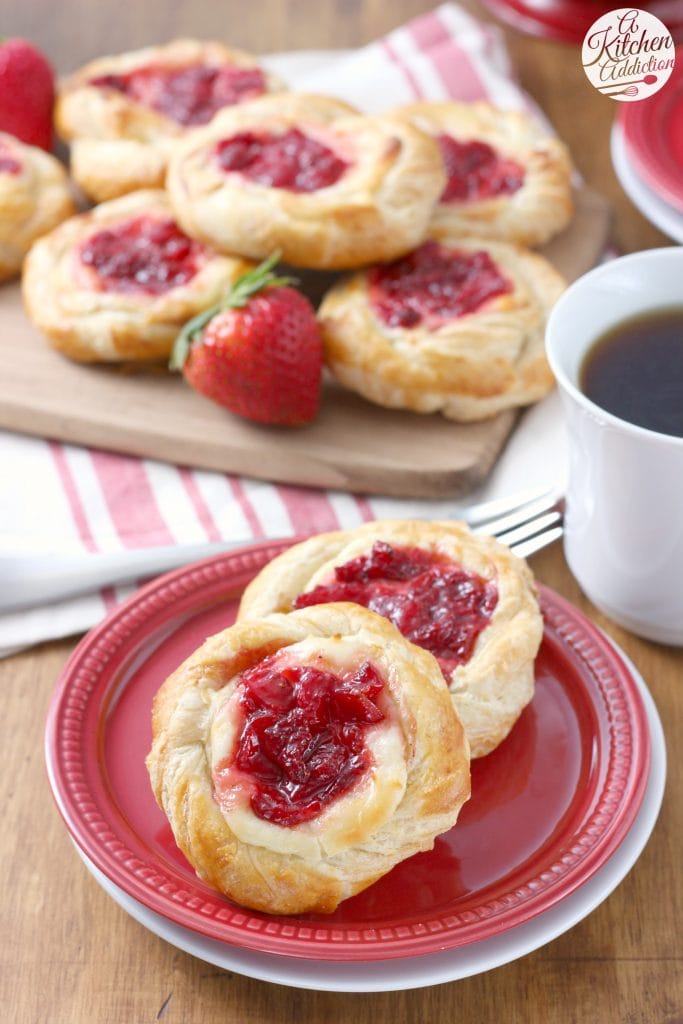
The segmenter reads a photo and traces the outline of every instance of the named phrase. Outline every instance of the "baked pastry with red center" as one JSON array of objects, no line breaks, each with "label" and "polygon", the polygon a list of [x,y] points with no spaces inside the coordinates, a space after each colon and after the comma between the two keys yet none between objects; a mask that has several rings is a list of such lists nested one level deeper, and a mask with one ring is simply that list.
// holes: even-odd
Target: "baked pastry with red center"
[{"label": "baked pastry with red center", "polygon": [[284,87],[281,82],[249,54],[214,42],[178,39],[163,45],[94,60],[66,79],[59,88],[55,111],[56,130],[71,144],[71,174],[88,196],[97,201],[107,200],[137,189],[163,186],[169,145],[189,130],[207,123],[223,107],[244,103]]},{"label": "baked pastry with red center", "polygon": [[470,790],[468,744],[435,658],[407,641],[387,619],[355,604],[334,603],[236,624],[209,639],[167,679],[154,699],[153,742],[147,763],[153,790],[171,825],[177,843],[201,878],[243,906],[275,914],[333,911],[341,901],[369,886],[403,859],[433,846],[435,837],[453,826]]},{"label": "baked pastry with red center", "polygon": [[429,241],[398,261],[361,271],[335,284],[325,295],[319,309],[327,365],[339,382],[378,405],[424,413],[439,412],[452,420],[473,421],[537,401],[550,391],[555,383],[544,352],[544,332],[548,313],[566,285],[556,270],[541,255],[503,242],[459,237],[452,240]]},{"label": "baked pastry with red center", "polygon": [[12,137],[3,132],[0,136],[0,173],[4,175],[10,175],[17,176],[22,172],[23,166],[21,155],[17,149],[15,152],[12,142]]},{"label": "baked pastry with red center", "polygon": [[246,588],[240,605],[239,621],[336,601],[352,601],[388,618],[408,640],[430,652],[438,662],[467,735],[473,757],[483,756],[495,748],[507,735],[534,693],[534,662],[542,636],[542,621],[532,575],[526,563],[497,541],[473,534],[463,523],[389,520],[368,523],[354,529],[317,535],[291,547],[268,564]]},{"label": "baked pastry with red center", "polygon": [[529,246],[540,245],[565,228],[573,215],[572,166],[567,148],[523,112],[499,109],[486,102],[425,102],[404,106],[396,112],[436,138],[439,143],[448,181],[434,212],[429,232],[435,238],[449,238],[459,235],[492,238]]},{"label": "baked pastry with red center", "polygon": [[0,132],[0,281],[11,278],[19,273],[24,256],[35,240],[75,212],[75,205],[66,171],[58,160],[38,147],[27,145],[10,134]]},{"label": "baked pastry with red center", "polygon": [[239,259],[223,256],[187,236],[176,224],[165,193],[160,190],[144,190],[102,204],[85,213],[73,216],[34,244],[25,261],[22,280],[24,302],[30,319],[46,336],[51,345],[73,359],[84,361],[167,361],[178,332],[189,319],[215,303],[249,266]]},{"label": "baked pastry with red center", "polygon": [[222,111],[209,125],[178,144],[169,164],[167,186],[176,215],[188,233],[226,252],[235,252],[252,259],[261,259],[278,249],[286,263],[316,269],[354,268],[377,260],[388,260],[406,252],[423,239],[435,203],[446,182],[437,142],[402,118],[361,116],[346,104],[329,97],[283,94]]}]

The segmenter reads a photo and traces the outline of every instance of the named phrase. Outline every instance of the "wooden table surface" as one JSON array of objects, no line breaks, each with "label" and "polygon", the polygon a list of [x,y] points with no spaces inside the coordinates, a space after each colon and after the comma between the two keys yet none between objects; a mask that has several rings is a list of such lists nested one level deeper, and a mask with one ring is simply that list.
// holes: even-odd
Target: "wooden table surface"
[{"label": "wooden table surface", "polygon": [[[257,981],[217,969],[168,945],[124,913],[95,882],[77,857],[48,792],[42,753],[44,720],[51,689],[77,639],[47,644],[0,662],[2,752],[0,848],[3,868],[0,1017],[14,1024],[138,1024],[163,1020],[165,1024],[284,1024],[291,1021],[368,1024],[423,1024],[440,1021],[522,1021],[542,1024],[666,1024],[683,1021],[681,841],[683,837],[683,761],[675,755],[683,744],[683,652],[641,641],[611,624],[582,597],[557,544],[530,560],[537,577],[573,602],[620,643],[647,681],[662,717],[671,756],[663,809],[651,839],[633,870],[611,896],[585,920],[537,952],[486,974],[421,990],[370,995],[314,993]],[[184,34],[223,38],[252,51],[355,46],[367,42],[429,7],[427,0],[220,0],[177,0],[161,5],[100,0],[91,5],[78,0],[7,0],[3,6],[2,34],[31,37],[50,54],[61,72],[99,54],[127,49]],[[609,160],[609,132],[616,105],[595,92],[584,77],[576,47],[533,39],[505,32],[523,85],[541,104],[572,151],[584,178],[614,204],[614,241],[625,252],[671,243],[642,218],[620,189]],[[467,5],[485,18],[477,4]]]}]

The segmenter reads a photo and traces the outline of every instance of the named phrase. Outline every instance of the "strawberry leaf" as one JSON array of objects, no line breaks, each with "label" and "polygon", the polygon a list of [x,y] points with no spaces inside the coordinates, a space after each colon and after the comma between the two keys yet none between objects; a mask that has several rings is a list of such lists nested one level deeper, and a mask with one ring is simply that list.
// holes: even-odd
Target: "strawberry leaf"
[{"label": "strawberry leaf", "polygon": [[266,288],[286,286],[296,284],[298,279],[286,276],[278,276],[272,272],[280,257],[280,252],[276,251],[259,265],[238,278],[223,298],[217,303],[198,314],[186,323],[175,340],[168,366],[173,370],[182,370],[192,346],[197,341],[197,337],[214,316],[227,309],[243,308],[251,298]]},{"label": "strawberry leaf", "polygon": [[222,308],[217,304],[198,314],[186,323],[175,340],[169,362],[169,368],[173,370],[182,370],[189,354],[190,349],[195,340],[195,335],[199,334],[209,322]]},{"label": "strawberry leaf", "polygon": [[280,252],[276,251],[266,260],[237,279],[220,308],[239,308],[244,306],[251,297],[267,287],[284,286],[296,283],[296,279],[284,276],[279,277],[272,272],[273,268],[280,258]]}]

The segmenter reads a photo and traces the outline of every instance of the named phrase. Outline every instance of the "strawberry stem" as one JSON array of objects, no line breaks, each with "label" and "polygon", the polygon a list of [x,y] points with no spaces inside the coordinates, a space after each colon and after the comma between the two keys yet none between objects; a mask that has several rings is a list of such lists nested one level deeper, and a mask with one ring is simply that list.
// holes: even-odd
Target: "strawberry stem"
[{"label": "strawberry stem", "polygon": [[267,288],[297,284],[297,279],[290,277],[277,275],[272,271],[280,258],[280,252],[276,251],[259,265],[239,277],[219,302],[198,314],[186,323],[176,338],[169,362],[169,368],[173,370],[181,370],[189,354],[191,348],[204,328],[214,316],[227,309],[244,307],[250,298]]}]

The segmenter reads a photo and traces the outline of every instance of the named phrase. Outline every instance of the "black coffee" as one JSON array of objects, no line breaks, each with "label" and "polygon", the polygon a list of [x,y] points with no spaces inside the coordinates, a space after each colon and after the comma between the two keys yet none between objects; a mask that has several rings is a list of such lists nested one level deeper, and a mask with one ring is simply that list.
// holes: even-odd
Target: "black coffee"
[{"label": "black coffee", "polygon": [[683,437],[683,307],[662,309],[623,321],[599,337],[585,356],[579,375],[579,385],[584,394],[598,406],[621,419],[656,432]]}]

